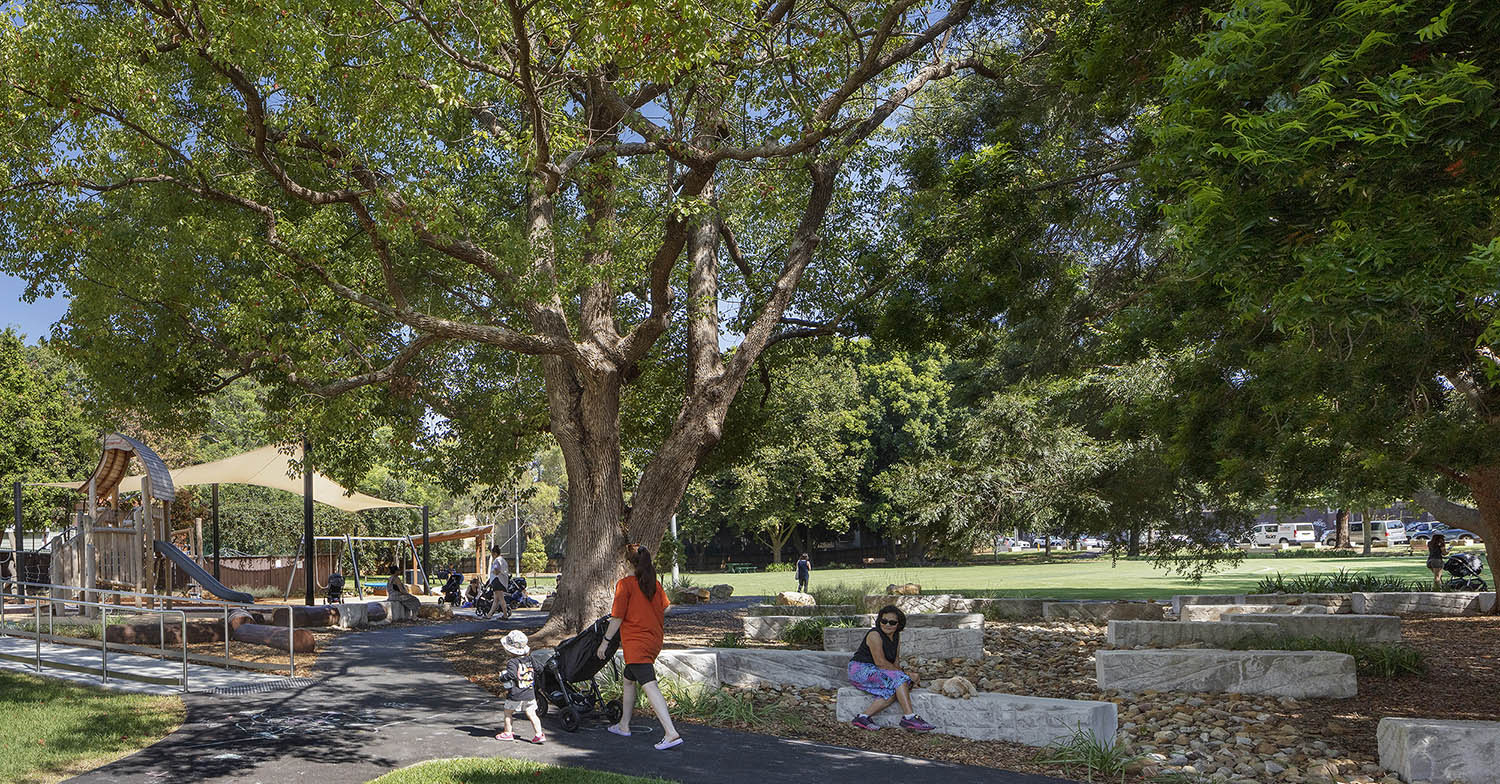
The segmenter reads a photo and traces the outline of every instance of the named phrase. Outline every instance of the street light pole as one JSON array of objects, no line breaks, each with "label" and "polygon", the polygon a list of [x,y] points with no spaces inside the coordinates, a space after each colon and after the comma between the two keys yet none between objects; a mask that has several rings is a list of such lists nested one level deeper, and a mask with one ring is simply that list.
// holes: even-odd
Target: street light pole
[{"label": "street light pole", "polygon": [[672,544],[673,549],[672,576],[674,584],[680,583],[678,557],[678,540],[677,515],[674,513],[671,518],[670,526],[673,539]]}]

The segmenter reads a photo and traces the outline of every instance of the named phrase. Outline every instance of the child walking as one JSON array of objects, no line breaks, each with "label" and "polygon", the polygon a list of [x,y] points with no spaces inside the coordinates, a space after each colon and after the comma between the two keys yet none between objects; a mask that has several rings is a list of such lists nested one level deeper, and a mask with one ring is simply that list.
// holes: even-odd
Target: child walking
[{"label": "child walking", "polygon": [[515,740],[512,723],[513,712],[524,711],[536,732],[529,742],[540,744],[545,740],[537,710],[534,687],[535,673],[526,634],[520,630],[512,630],[502,639],[502,648],[512,656],[506,662],[501,677],[501,685],[508,690],[504,706],[504,731],[495,736],[497,740]]}]

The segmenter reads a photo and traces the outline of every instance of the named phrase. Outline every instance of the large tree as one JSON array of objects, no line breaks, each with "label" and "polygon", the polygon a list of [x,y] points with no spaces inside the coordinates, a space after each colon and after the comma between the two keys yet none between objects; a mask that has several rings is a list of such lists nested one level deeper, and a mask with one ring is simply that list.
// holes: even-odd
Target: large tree
[{"label": "large tree", "polygon": [[[74,301],[60,331],[114,397],[165,415],[235,376],[251,376],[272,389],[279,438],[314,437],[313,462],[355,476],[387,445],[370,443],[380,422],[399,422],[398,445],[437,431],[448,444],[468,438],[471,463],[528,453],[538,430],[550,431],[562,449],[568,473],[567,558],[547,636],[567,632],[601,612],[625,542],[657,543],[696,465],[720,438],[727,410],[762,352],[785,337],[831,333],[871,284],[847,273],[848,260],[818,249],[845,163],[904,103],[930,83],[973,70],[1000,78],[1047,42],[1010,16],[995,16],[994,44],[979,52],[962,28],[973,0],[954,2],[518,2],[265,3],[210,7],[143,1],[86,3],[38,2],[15,8],[0,37],[1,268],[29,277],[36,291],[67,287]],[[652,381],[657,403],[676,413],[649,417],[653,442],[626,504],[621,422],[636,381]],[[721,317],[741,327],[737,341],[721,332]]]}]

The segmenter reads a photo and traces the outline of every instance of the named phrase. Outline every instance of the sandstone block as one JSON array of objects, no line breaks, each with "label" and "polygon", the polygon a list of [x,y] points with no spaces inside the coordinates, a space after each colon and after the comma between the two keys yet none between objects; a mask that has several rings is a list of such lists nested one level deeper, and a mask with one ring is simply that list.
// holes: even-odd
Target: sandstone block
[{"label": "sandstone block", "polygon": [[1172,597],[1172,607],[1175,612],[1181,614],[1185,606],[1196,605],[1237,605],[1245,603],[1245,594],[1221,594],[1219,595],[1176,595]]},{"label": "sandstone block", "polygon": [[815,616],[819,615],[834,616],[851,616],[859,614],[862,608],[854,605],[791,605],[755,604],[747,607],[747,614],[751,616]]},{"label": "sandstone block", "polygon": [[1381,719],[1376,730],[1380,765],[1394,772],[1403,780],[1409,782],[1426,781],[1439,782],[1462,781],[1472,782],[1493,781],[1500,766],[1500,721],[1448,720],[1387,717]]},{"label": "sandstone block", "polygon": [[749,639],[761,641],[774,641],[782,639],[783,633],[788,626],[811,617],[827,617],[833,620],[862,624],[868,628],[874,622],[866,623],[865,616],[802,616],[788,615],[784,616],[748,616],[742,619],[742,627],[744,636]]},{"label": "sandstone block", "polygon": [[887,594],[898,595],[916,596],[921,594],[921,585],[914,583],[909,583],[905,584],[889,584],[886,589]]},{"label": "sandstone block", "polygon": [[[1070,739],[1079,728],[1090,731],[1102,742],[1113,741],[1118,723],[1116,706],[1110,702],[1045,698],[987,692],[980,692],[967,699],[956,699],[923,689],[912,691],[913,708],[936,727],[935,732],[977,740],[1001,740],[1035,746],[1044,746],[1055,741]],[[849,686],[839,689],[836,705],[837,719],[842,722],[850,721],[873,700],[871,695]],[[888,709],[872,717],[879,727],[897,727],[900,719],[900,710]]]},{"label": "sandstone block", "polygon": [[974,599],[967,611],[987,614],[992,617],[1010,619],[1042,619],[1044,598],[984,598]]},{"label": "sandstone block", "polygon": [[808,688],[835,689],[848,684],[847,667],[850,654],[838,652],[798,650],[724,649],[687,649],[693,651],[713,651],[717,654],[718,676],[722,683],[733,686],[754,687],[777,684]]},{"label": "sandstone block", "polygon": [[[946,613],[907,614],[907,629],[927,628],[944,629],[983,629],[984,615],[977,613],[968,613],[950,612]],[[855,621],[864,625],[867,629],[874,626],[878,616],[874,614],[852,616]]]},{"label": "sandstone block", "polygon": [[1357,688],[1354,659],[1349,655],[1323,651],[1233,651],[1214,649],[1174,649],[1170,650],[1101,650],[1096,653],[1096,675],[1100,688],[1136,693],[1148,690],[1260,694],[1298,698],[1318,697],[1345,698],[1356,696]]},{"label": "sandstone block", "polygon": [[1352,612],[1356,614],[1417,614],[1466,615],[1488,613],[1494,609],[1495,597],[1494,592],[1383,592],[1379,593],[1351,593]]},{"label": "sandstone block", "polygon": [[1168,648],[1191,643],[1202,643],[1211,646],[1231,646],[1248,639],[1275,636],[1280,628],[1272,624],[1178,621],[1127,621],[1108,621],[1107,642],[1111,645],[1124,648],[1140,646],[1159,648]]},{"label": "sandstone block", "polygon": [[941,594],[931,595],[869,595],[865,597],[865,612],[878,612],[881,607],[893,604],[907,614],[920,613],[968,612],[973,600],[961,596]]},{"label": "sandstone block", "polygon": [[733,586],[728,584],[720,584],[712,586],[709,590],[712,602],[724,601],[732,597],[734,590]]},{"label": "sandstone block", "polygon": [[1246,615],[1267,614],[1313,614],[1324,615],[1329,614],[1329,609],[1322,605],[1249,605],[1245,604],[1205,605],[1184,605],[1179,612],[1179,621],[1220,621],[1226,615],[1242,614]]},{"label": "sandstone block", "polygon": [[812,606],[816,605],[816,600],[812,595],[804,593],[792,591],[784,591],[777,594],[774,600],[774,604],[782,606]]},{"label": "sandstone block", "polygon": [[1043,618],[1049,620],[1082,620],[1100,622],[1115,620],[1164,620],[1166,611],[1163,606],[1148,602],[1134,602],[1118,601],[1096,602],[1082,601],[1078,602],[1043,602]]},{"label": "sandstone block", "polygon": [[[983,644],[983,630],[979,628],[951,629],[908,627],[901,635],[900,653],[902,657],[952,658],[981,659],[984,653]],[[824,650],[851,653],[857,649],[870,628],[849,628],[831,627],[823,630]]]},{"label": "sandstone block", "polygon": [[343,603],[338,606],[338,628],[350,629],[365,627],[369,622],[369,609],[365,603]]},{"label": "sandstone block", "polygon": [[1240,615],[1232,614],[1224,617],[1224,621],[1232,623],[1243,623],[1247,622],[1276,624],[1282,635],[1296,637],[1316,637],[1326,639],[1349,639],[1367,642],[1392,643],[1401,641],[1401,622],[1399,617],[1387,615],[1291,615],[1275,613],[1253,615]]},{"label": "sandstone block", "polygon": [[1301,606],[1317,604],[1327,607],[1331,614],[1348,614],[1352,612],[1352,600],[1350,594],[1334,594],[1256,594],[1246,595],[1244,603]]}]

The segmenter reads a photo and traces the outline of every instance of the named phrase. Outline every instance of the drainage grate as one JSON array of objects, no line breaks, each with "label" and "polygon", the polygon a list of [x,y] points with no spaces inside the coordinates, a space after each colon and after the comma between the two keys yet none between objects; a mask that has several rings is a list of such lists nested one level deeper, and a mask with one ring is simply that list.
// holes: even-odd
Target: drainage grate
[{"label": "drainage grate", "polygon": [[277,678],[254,684],[237,686],[216,687],[208,690],[206,693],[218,696],[232,696],[309,687],[318,682],[313,678]]}]

